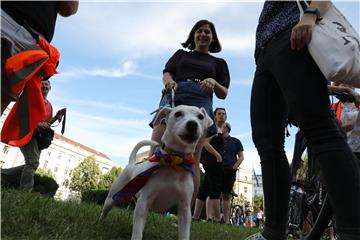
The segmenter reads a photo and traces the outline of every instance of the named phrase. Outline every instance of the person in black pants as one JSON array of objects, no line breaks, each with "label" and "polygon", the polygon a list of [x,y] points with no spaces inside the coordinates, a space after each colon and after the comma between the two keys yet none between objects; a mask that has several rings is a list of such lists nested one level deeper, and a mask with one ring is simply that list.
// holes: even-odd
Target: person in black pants
[{"label": "person in black pants", "polygon": [[316,20],[324,14],[328,8],[330,3],[321,1],[312,1],[302,18],[299,21],[299,10],[295,1],[266,1],[257,26],[255,59],[257,65],[252,89],[251,104],[251,119],[253,140],[260,156],[262,172],[266,219],[263,232],[247,239],[262,239],[281,240],[286,239],[287,215],[288,211],[290,187],[290,173],[289,164],[284,151],[285,130],[287,115],[290,110],[296,124],[303,132],[319,163],[327,187],[330,201],[335,216],[339,240],[350,240],[359,239],[360,233],[360,179],[357,162],[345,139],[342,135],[329,108],[330,104],[327,89],[327,81],[310,55],[306,45],[311,40],[311,32]]},{"label": "person in black pants", "polygon": [[217,222],[220,222],[220,203],[222,180],[222,167],[224,144],[224,137],[221,131],[222,126],[225,122],[227,117],[226,112],[224,108],[216,108],[214,112],[215,118],[215,122],[218,129],[218,133],[212,137],[209,143],[205,144],[201,157],[201,162],[205,170],[205,174],[204,181],[200,184],[200,189],[195,202],[195,207],[193,217],[195,220],[199,219],[202,208],[207,199],[207,212],[207,219]]},{"label": "person in black pants", "polygon": [[230,214],[232,193],[234,184],[236,179],[236,175],[240,165],[244,159],[243,148],[242,144],[240,140],[234,137],[230,136],[231,126],[229,122],[225,122],[222,127],[222,131],[224,139],[224,146],[222,168],[222,185],[221,189],[222,209],[225,224],[230,224]]}]

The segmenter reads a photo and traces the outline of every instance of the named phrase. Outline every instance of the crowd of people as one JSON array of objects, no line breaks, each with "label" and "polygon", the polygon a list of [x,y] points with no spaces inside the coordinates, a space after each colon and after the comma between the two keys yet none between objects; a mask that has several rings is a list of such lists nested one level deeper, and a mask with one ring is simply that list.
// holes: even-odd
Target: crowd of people
[{"label": "crowd of people", "polygon": [[[252,87],[250,112],[253,140],[260,156],[263,182],[266,221],[262,231],[246,239],[260,239],[282,240],[286,239],[291,181],[289,164],[284,150],[285,130],[289,115],[293,123],[301,130],[320,165],[322,175],[327,187],[330,212],[336,221],[336,229],[339,240],[349,240],[360,239],[360,205],[359,144],[358,95],[347,88],[345,89],[356,97],[356,107],[352,104],[339,104],[344,114],[339,119],[344,129],[348,130],[348,143],[329,108],[328,83],[311,56],[306,46],[311,39],[312,29],[316,23],[327,10],[330,3],[323,1],[312,1],[301,18],[296,1],[265,1],[256,32],[255,62],[256,70]],[[223,108],[213,109],[213,95],[222,100],[226,98],[230,84],[230,73],[225,60],[211,54],[221,52],[221,45],[214,24],[207,20],[201,20],[195,23],[182,47],[172,55],[165,65],[163,75],[164,93],[162,99],[170,97],[171,106],[188,105],[204,108],[214,122],[197,146],[195,153],[194,202],[195,206],[193,220],[199,219],[202,207],[206,205],[207,219],[213,222],[220,222],[222,211],[224,223],[230,223],[231,194],[238,168],[244,159],[243,146],[237,138],[230,136],[232,126],[226,121],[228,112]],[[1,114],[11,101],[17,101],[4,125],[1,138],[3,142],[20,147],[25,158],[20,187],[31,192],[33,184],[33,175],[39,163],[40,150],[34,132],[38,129],[50,128],[51,123],[60,119],[66,110],[61,110],[53,117],[51,103],[46,99],[50,88],[49,78],[56,72],[60,53],[50,43],[53,36],[57,15],[68,16],[77,13],[78,1],[28,2],[16,2],[6,1],[1,4],[2,11],[1,44],[2,71],[1,80]],[[153,128],[152,139],[159,142],[167,124],[163,122]],[[200,182],[200,162],[205,170],[204,181]],[[21,55],[30,49],[37,51],[35,55]],[[244,224],[252,224],[249,216],[245,216]],[[17,118],[19,111],[26,116],[21,118]],[[23,67],[15,70],[14,65]]]}]

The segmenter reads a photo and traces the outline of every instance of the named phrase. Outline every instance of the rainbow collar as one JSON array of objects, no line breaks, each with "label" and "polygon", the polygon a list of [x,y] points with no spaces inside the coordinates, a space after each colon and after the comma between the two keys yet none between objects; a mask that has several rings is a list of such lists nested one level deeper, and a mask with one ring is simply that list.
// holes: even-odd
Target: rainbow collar
[{"label": "rainbow collar", "polygon": [[183,156],[173,153],[167,153],[163,152],[160,148],[157,148],[152,156],[145,160],[147,160],[151,162],[158,162],[160,168],[165,167],[170,167],[178,171],[182,169],[189,171],[193,176],[194,174],[193,166],[195,163],[195,159],[194,159],[192,154],[189,156]]}]

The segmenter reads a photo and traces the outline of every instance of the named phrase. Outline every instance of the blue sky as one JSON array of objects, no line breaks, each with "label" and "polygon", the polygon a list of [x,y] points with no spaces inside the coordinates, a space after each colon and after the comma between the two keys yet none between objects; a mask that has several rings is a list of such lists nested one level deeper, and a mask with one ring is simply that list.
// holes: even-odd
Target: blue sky
[{"label": "blue sky", "polygon": [[[56,110],[62,107],[68,107],[67,123],[65,136],[107,154],[112,160],[122,166],[127,164],[129,154],[136,143],[151,136],[151,128],[147,125],[152,118],[149,113],[157,108],[161,96],[162,82],[162,70],[166,62],[177,49],[181,48],[180,43],[185,40],[194,23],[201,19],[207,19],[215,23],[223,51],[214,55],[227,60],[231,76],[229,95],[225,100],[214,100],[214,107],[226,107],[228,114],[228,121],[233,125],[231,134],[242,141],[245,151],[245,160],[241,167],[250,170],[254,167],[260,173],[259,159],[251,139],[251,132],[249,112],[249,103],[252,79],[255,68],[253,56],[257,21],[264,1],[253,1],[249,2],[237,1],[228,2],[188,1],[182,3],[145,1],[125,2],[118,1],[88,2],[81,1],[77,14],[68,18],[58,17],[53,43],[59,50],[61,54],[59,69],[60,74],[52,78],[52,90],[48,97]],[[360,3],[356,2],[335,1],[335,5],[341,10],[357,30],[359,30]],[[287,139],[286,149],[290,157],[292,153],[293,140],[296,129],[291,129],[292,136]]]}]

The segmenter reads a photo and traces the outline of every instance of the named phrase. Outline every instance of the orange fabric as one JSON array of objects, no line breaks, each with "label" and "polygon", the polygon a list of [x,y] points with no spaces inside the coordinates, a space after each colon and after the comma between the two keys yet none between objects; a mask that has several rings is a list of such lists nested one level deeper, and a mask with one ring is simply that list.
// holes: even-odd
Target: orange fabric
[{"label": "orange fabric", "polygon": [[339,120],[340,122],[342,110],[342,105],[340,101],[336,102],[338,103],[333,103],[331,106],[331,107],[335,112],[337,120]]},{"label": "orange fabric", "polygon": [[43,39],[39,39],[37,46],[30,50],[25,50],[9,58],[5,63],[6,79],[9,83],[11,93],[20,94],[20,95],[5,121],[1,133],[1,141],[13,146],[25,146],[30,140],[34,130],[37,126],[39,122],[43,121],[46,115],[45,103],[41,90],[41,81],[44,76],[51,76],[56,73],[56,66],[60,56],[58,50]]}]

